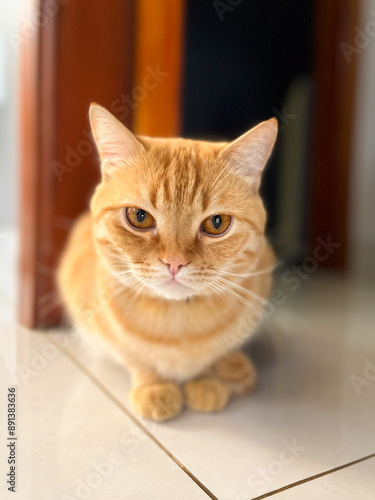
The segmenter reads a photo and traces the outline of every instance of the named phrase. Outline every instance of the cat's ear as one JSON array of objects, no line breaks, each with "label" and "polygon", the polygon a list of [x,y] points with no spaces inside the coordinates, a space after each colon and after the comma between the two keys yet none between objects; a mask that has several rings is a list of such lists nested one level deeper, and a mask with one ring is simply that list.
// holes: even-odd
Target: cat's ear
[{"label": "cat's ear", "polygon": [[262,122],[225,147],[219,154],[219,158],[234,169],[240,176],[247,179],[253,190],[258,190],[260,184],[262,172],[272,151],[276,139],[278,128],[277,120],[273,118],[267,121]]},{"label": "cat's ear", "polygon": [[132,160],[144,150],[143,146],[129,130],[107,110],[101,106],[93,103],[90,107],[89,115],[92,132],[100,155],[102,165],[103,177],[105,178],[110,176],[114,169],[120,168],[121,166],[131,164]]}]

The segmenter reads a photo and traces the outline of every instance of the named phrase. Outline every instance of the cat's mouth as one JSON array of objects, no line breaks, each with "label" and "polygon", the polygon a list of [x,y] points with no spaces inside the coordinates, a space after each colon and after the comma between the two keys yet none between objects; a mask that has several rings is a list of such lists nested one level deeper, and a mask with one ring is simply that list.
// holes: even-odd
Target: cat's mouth
[{"label": "cat's mouth", "polygon": [[159,270],[157,270],[153,273],[151,273],[147,276],[141,276],[139,272],[132,270],[132,276],[138,280],[157,296],[173,300],[183,300],[199,293],[200,287],[195,285],[194,281],[185,276],[166,274],[161,274]]},{"label": "cat's mouth", "polygon": [[190,286],[185,284],[177,277],[173,276],[157,282],[149,283],[150,288],[152,288],[158,295],[171,300],[183,300],[188,298],[195,294],[196,290]]},{"label": "cat's mouth", "polygon": [[167,279],[166,283],[169,284],[167,283],[172,283],[181,284],[177,277],[175,276],[177,275],[173,275],[168,279]]}]

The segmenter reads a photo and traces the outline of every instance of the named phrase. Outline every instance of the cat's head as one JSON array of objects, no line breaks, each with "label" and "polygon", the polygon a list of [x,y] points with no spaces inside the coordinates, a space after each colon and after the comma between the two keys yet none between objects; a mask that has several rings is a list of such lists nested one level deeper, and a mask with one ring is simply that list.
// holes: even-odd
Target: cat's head
[{"label": "cat's head", "polygon": [[226,288],[226,280],[230,280],[238,273],[249,272],[255,268],[265,242],[264,233],[266,216],[259,194],[261,174],[270,155],[277,135],[277,122],[273,119],[263,122],[231,143],[215,143],[178,139],[159,139],[136,137],[105,109],[95,104],[90,107],[90,117],[93,134],[99,151],[102,167],[102,182],[98,187],[91,203],[94,225],[94,237],[97,251],[108,269],[127,285],[170,299],[182,299],[195,295],[220,292]]}]

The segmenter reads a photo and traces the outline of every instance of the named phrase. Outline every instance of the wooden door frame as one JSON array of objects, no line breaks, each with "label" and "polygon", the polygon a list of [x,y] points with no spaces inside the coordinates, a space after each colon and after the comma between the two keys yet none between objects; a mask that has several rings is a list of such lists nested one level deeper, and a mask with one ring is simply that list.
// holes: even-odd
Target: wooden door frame
[{"label": "wooden door frame", "polygon": [[[120,2],[108,0],[104,14],[100,10],[98,0],[81,0],[77,2],[57,2],[53,0],[27,1],[27,15],[33,19],[44,17],[36,35],[24,41],[22,52],[21,77],[21,191],[20,286],[19,317],[21,324],[30,328],[51,326],[60,323],[61,309],[55,285],[55,270],[71,223],[87,205],[87,197],[100,177],[95,153],[82,155],[80,169],[74,172],[74,184],[68,176],[72,170],[67,160],[66,148],[76,146],[84,138],[79,134],[87,125],[87,111],[76,115],[75,108],[83,91],[94,97],[98,95],[103,105],[112,101],[114,96],[128,90],[132,83],[131,66],[123,61],[113,64],[107,62],[107,51],[123,42],[125,55],[131,56],[134,2]],[[103,69],[100,84],[87,77],[95,72],[102,65]],[[85,50],[97,51],[97,58],[81,61]],[[85,192],[77,193],[76,187],[84,178]],[[98,36],[87,38],[89,28],[95,30]],[[77,135],[72,139],[71,130],[79,126]],[[79,24],[82,18],[88,19],[86,27]],[[71,115],[76,117],[72,124],[66,122]],[[109,24],[112,28],[107,34],[104,29]],[[51,9],[51,4],[58,5],[58,11]],[[65,227],[60,227],[65,214]]]},{"label": "wooden door frame", "polygon": [[313,114],[311,153],[311,165],[308,228],[307,234],[310,254],[312,254],[317,245],[317,238],[328,239],[339,245],[324,264],[334,269],[345,270],[348,262],[349,206],[351,154],[353,143],[353,131],[358,63],[357,56],[352,57],[350,63],[345,57],[343,51],[343,43],[353,43],[355,33],[354,28],[360,24],[360,0],[315,0],[314,45],[313,51],[314,63],[313,77],[314,87],[312,108]]}]

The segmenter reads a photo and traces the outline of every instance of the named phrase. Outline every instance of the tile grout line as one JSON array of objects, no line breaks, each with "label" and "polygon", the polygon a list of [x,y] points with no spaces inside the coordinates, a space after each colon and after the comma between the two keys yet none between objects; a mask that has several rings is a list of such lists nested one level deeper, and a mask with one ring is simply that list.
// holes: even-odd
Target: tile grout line
[{"label": "tile grout line", "polygon": [[375,453],[363,457],[350,462],[325,471],[295,482],[285,486],[253,498],[250,500],[261,500],[272,496],[284,491],[291,489],[295,487],[312,481],[321,477],[323,477],[362,462],[375,457]]},{"label": "tile grout line", "polygon": [[181,470],[185,473],[213,500],[219,500],[201,481],[160,442],[125,406],[122,402],[117,399],[114,395],[110,393],[104,385],[82,364],[79,361],[71,352],[67,350],[57,342],[49,332],[48,337],[61,352],[94,383],[94,385],[98,388],[121,410],[165,453],[176,463]]}]

